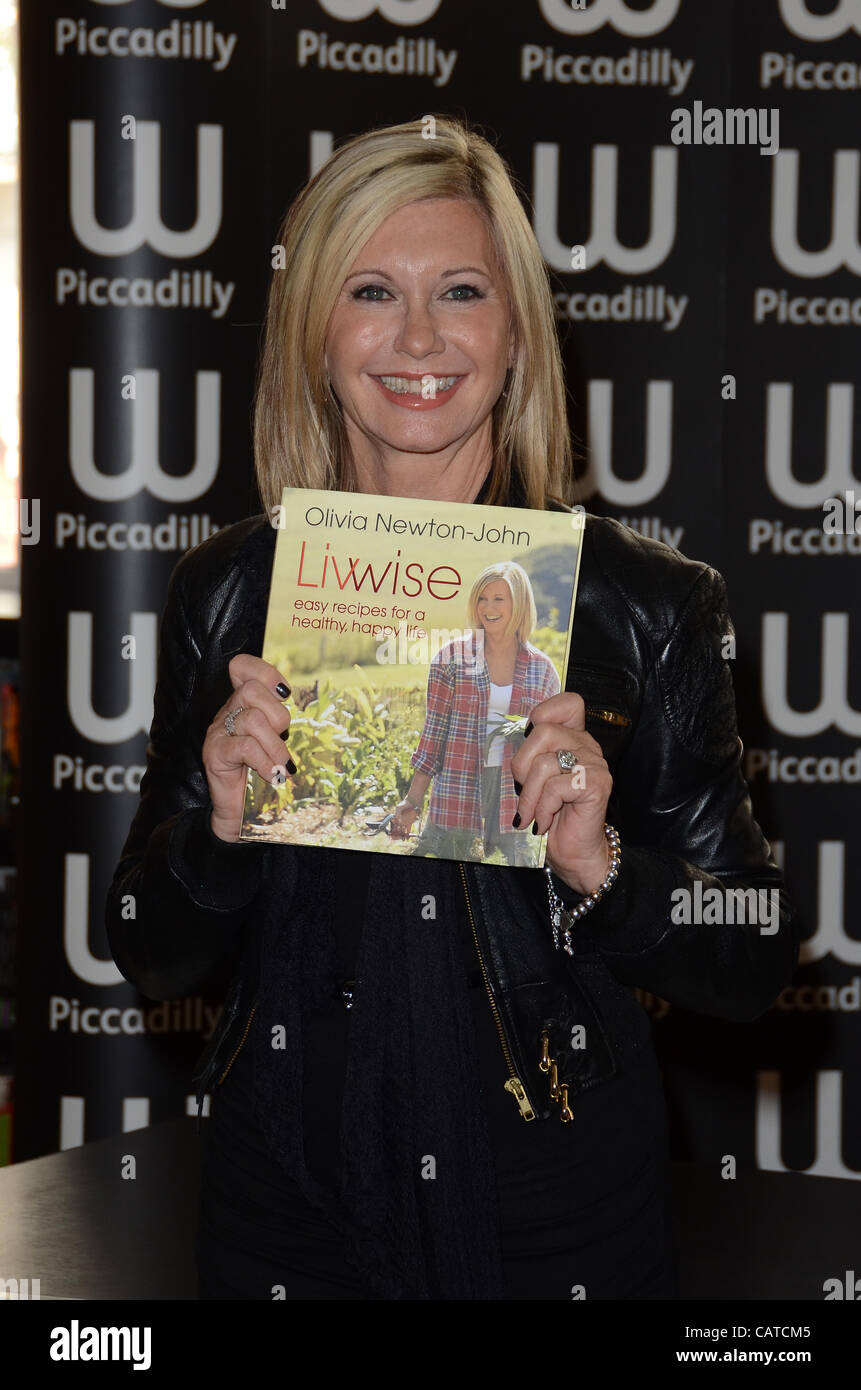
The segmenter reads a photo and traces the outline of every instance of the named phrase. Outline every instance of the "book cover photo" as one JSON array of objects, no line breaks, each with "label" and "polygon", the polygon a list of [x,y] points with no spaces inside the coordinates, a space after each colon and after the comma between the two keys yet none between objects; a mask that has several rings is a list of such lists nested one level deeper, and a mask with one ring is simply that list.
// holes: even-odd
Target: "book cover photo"
[{"label": "book cover photo", "polygon": [[277,534],[262,656],[282,673],[291,688],[288,749],[299,771],[277,786],[250,768],[240,839],[531,867],[544,865],[547,837],[511,825],[518,804],[510,765],[534,706],[563,689],[572,636],[585,513],[500,507],[286,487],[270,518]]}]

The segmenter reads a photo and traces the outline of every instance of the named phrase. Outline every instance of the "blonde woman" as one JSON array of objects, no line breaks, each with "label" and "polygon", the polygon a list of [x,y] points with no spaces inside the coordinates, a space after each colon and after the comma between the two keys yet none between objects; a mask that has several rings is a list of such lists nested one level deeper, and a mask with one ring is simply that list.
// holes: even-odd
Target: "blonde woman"
[{"label": "blonde woman", "polygon": [[[731,678],[720,647],[729,629],[723,582],[714,571],[610,521],[587,517],[579,584],[577,642],[563,691],[534,703],[529,733],[510,762],[521,823],[547,833],[547,871],[238,841],[248,767],[276,783],[291,774],[289,690],[282,674],[260,658],[275,534],[268,520],[285,484],[509,506],[564,507],[571,494],[570,448],[551,292],[539,249],[506,167],[490,143],[460,123],[441,117],[369,131],[339,147],[297,196],[279,233],[285,267],[272,274],[255,416],[255,460],[264,513],[223,529],[184,556],[172,577],[162,624],[154,715],[140,800],[107,900],[107,931],[123,975],[156,1000],[197,991],[228,966],[234,976],[221,1018],[195,1074],[199,1100],[212,1093],[204,1143],[198,1257],[202,1298],[447,1300],[674,1298],[677,1285],[668,1207],[666,1113],[648,1020],[627,985],[732,1021],[763,1013],[791,976],[798,944],[785,901],[773,935],[731,919],[723,926],[674,923],[672,894],[693,886],[780,889],[781,877],[754,817],[740,767]],[[419,386],[433,375],[432,399]]]},{"label": "blonde woman", "polygon": [[[468,599],[468,635],[446,645],[434,656],[429,669],[426,719],[420,742],[411,760],[416,771],[404,800],[396,807],[392,825],[393,834],[406,836],[421,807],[429,784],[433,783],[428,819],[414,852],[456,858],[487,858],[498,849],[509,864],[528,867],[536,865],[536,842],[529,827],[521,831],[511,766],[513,752],[520,742],[500,734],[506,720],[526,717],[535,705],[560,691],[560,682],[552,661],[528,641],[538,619],[529,575],[514,561],[489,565],[477,576]],[[482,839],[482,854],[472,852],[476,835]]]}]

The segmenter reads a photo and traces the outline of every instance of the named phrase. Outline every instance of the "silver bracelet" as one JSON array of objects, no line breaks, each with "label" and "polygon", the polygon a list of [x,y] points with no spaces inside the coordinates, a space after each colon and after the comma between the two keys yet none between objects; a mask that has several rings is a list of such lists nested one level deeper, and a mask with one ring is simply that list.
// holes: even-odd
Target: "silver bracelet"
[{"label": "silver bracelet", "polygon": [[619,833],[610,825],[605,823],[604,832],[610,848],[610,862],[607,875],[601,885],[593,892],[585,896],[582,902],[573,908],[566,908],[553,887],[550,867],[545,864],[552,930],[555,950],[564,949],[569,955],[574,956],[571,931],[575,923],[594,907],[616,882],[621,861],[621,850]]}]

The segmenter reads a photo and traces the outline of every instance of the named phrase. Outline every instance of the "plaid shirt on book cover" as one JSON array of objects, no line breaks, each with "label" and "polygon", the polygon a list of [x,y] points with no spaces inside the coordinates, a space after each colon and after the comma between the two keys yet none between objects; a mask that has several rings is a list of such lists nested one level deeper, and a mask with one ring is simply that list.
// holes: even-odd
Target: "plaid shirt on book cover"
[{"label": "plaid shirt on book cover", "polygon": [[[470,829],[481,835],[483,829],[480,799],[490,684],[485,660],[476,658],[476,643],[472,635],[442,646],[429,665],[426,720],[418,746],[411,758],[412,767],[433,777],[428,816],[434,824],[447,829]],[[535,705],[560,691],[560,681],[552,661],[527,641],[520,646],[516,660],[508,714],[513,717],[527,716]],[[517,802],[511,770],[511,758],[518,744],[506,738],[503,743],[499,828],[502,832],[510,830]]]}]

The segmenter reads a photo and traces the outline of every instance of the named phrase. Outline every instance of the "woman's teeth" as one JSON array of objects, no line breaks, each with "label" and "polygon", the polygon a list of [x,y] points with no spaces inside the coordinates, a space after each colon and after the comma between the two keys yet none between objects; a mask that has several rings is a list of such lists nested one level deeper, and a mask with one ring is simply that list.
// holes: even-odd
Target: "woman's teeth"
[{"label": "woman's teeth", "polygon": [[381,376],[380,379],[387,388],[397,394],[410,394],[421,395],[426,388],[425,383],[432,379],[435,393],[447,390],[458,380],[458,376],[423,378],[415,379],[393,376]]}]

